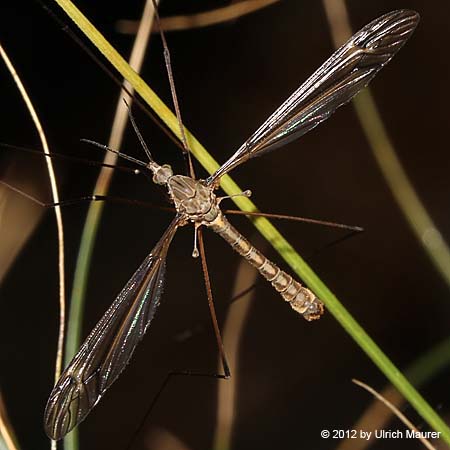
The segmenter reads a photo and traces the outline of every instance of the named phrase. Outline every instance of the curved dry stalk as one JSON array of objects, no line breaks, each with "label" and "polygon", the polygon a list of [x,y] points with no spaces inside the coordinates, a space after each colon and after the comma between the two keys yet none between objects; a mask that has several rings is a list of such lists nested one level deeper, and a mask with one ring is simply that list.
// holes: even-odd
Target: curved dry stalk
[{"label": "curved dry stalk", "polygon": [[12,425],[11,424],[7,412],[6,406],[4,402],[3,397],[0,390],[0,445],[3,438],[4,447],[8,450],[18,450],[17,442]]},{"label": "curved dry stalk", "polygon": [[[237,301],[231,304],[223,327],[223,339],[232,376],[225,382],[218,383],[218,400],[216,426],[212,448],[215,450],[225,450],[231,448],[231,439],[235,412],[236,388],[238,381],[239,369],[238,371],[239,348],[240,342],[248,316],[254,295],[255,290],[250,290]],[[254,268],[245,260],[241,259],[236,276],[232,294],[232,298],[254,285],[259,275],[258,271]],[[218,372],[222,368],[220,358],[218,364]],[[264,247],[260,249],[264,252]]]},{"label": "curved dry stalk", "polygon": [[[428,255],[434,266],[450,288],[450,250],[420,199],[402,166],[393,146],[370,91],[370,87],[365,89],[353,99],[358,119],[370,145],[376,161],[397,203],[420,244]],[[322,0],[335,46],[337,47],[347,40],[352,34],[348,13],[344,0]]]},{"label": "curved dry stalk", "polygon": [[[383,404],[376,400],[375,399],[361,415],[355,424],[351,426],[352,430],[371,432],[384,428],[389,420],[391,419],[393,410],[392,408],[386,409]],[[379,395],[383,398],[394,408],[397,410],[405,403],[405,399],[393,385],[388,385]],[[365,450],[373,443],[369,440],[365,440],[343,439],[336,448],[335,450]]]},{"label": "curved dry stalk", "polygon": [[[89,208],[80,243],[80,249],[78,254],[70,305],[67,339],[65,355],[65,363],[68,364],[80,345],[84,304],[91,258],[104,206],[104,202],[93,202]],[[154,18],[154,9],[152,0],[147,0],[142,15],[138,32],[134,42],[129,61],[130,66],[139,73],[142,66],[148,45]],[[120,150],[124,133],[128,120],[128,113],[124,98],[130,106],[133,99],[129,94],[133,93],[133,87],[125,80],[124,86],[121,90],[117,101],[116,110],[108,143],[109,148]],[[104,166],[101,170],[94,189],[95,194],[106,195],[112,180],[113,170]],[[64,440],[67,450],[78,448],[78,439],[76,428]],[[111,165],[116,164],[118,155],[112,152],[106,152],[103,163]]]},{"label": "curved dry stalk", "polygon": [[[353,378],[352,382],[366,390],[373,395],[393,412],[401,421],[403,423],[411,430],[419,433],[419,431],[413,424],[404,414],[400,412],[398,408],[394,405],[372,388],[366,384]],[[436,450],[436,448],[426,439],[421,436],[417,437],[427,449],[432,450]]]},{"label": "curved dry stalk", "polygon": [[[449,366],[450,360],[450,336],[422,355],[403,371],[415,386],[420,387]],[[385,428],[391,417],[391,413],[378,402],[374,400],[361,415],[351,428],[357,430],[373,431]],[[402,407],[406,400],[395,387],[389,384],[382,390],[381,395],[398,408]],[[336,448],[336,450],[364,450],[369,446],[367,441],[358,441],[343,439]]]},{"label": "curved dry stalk", "polygon": [[[243,0],[243,1],[209,11],[195,14],[174,16],[165,18],[161,18],[161,29],[164,31],[180,31],[189,29],[205,27],[222,23],[229,21],[235,20],[245,15],[250,14],[280,1],[281,0]],[[138,31],[139,22],[132,20],[121,20],[117,22],[116,28],[119,33],[126,34],[134,34]],[[154,34],[160,31],[156,25],[153,30]]]},{"label": "curved dry stalk", "polygon": [[[64,233],[62,215],[60,207],[56,205],[55,210],[55,214],[57,226],[58,242],[58,262],[59,284],[59,319],[58,338],[55,367],[55,383],[60,376],[62,363],[65,328],[65,274],[64,251]],[[29,96],[21,80],[7,54],[0,44],[0,55],[4,61],[25,103],[39,136],[45,154],[49,155],[50,153],[47,140],[41,123]],[[53,203],[59,203],[59,197],[53,165],[51,158],[46,158],[46,163],[50,181]],[[51,447],[56,449],[56,444],[52,440]]]}]

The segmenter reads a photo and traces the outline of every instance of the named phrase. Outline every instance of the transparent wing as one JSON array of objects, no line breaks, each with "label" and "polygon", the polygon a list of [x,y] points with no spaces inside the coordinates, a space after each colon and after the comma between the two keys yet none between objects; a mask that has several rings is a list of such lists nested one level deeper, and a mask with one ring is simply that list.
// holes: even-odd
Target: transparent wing
[{"label": "transparent wing", "polygon": [[408,10],[397,10],[384,15],[371,22],[354,35],[349,41],[340,48],[266,120],[260,127],[208,180],[209,185],[238,165],[249,159],[279,147],[303,135],[328,118],[336,109],[350,101],[359,91],[367,85],[383,66],[387,64],[408,39],[417,25],[420,16],[415,12]]},{"label": "transparent wing", "polygon": [[163,287],[166,255],[170,243],[178,227],[178,218],[175,218],[153,250],[144,261],[91,332],[54,387],[46,406],[44,419],[46,432],[49,437],[56,440],[60,439],[85,418],[90,411],[98,402],[106,390],[116,379],[128,363],[136,346],[143,337],[154,316],[159,303]]}]

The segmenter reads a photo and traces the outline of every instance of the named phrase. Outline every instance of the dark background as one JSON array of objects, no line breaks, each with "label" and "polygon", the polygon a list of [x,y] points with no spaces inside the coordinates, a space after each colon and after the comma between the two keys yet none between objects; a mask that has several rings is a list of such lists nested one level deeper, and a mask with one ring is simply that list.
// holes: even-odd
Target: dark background
[{"label": "dark background", "polygon": [[[232,174],[242,188],[251,188],[260,210],[356,224],[365,228],[365,233],[319,253],[309,263],[398,367],[403,369],[447,336],[450,308],[448,287],[433,267],[405,221],[379,171],[351,105],[299,141],[242,166]],[[371,400],[371,396],[350,382],[356,377],[381,390],[387,381],[329,313],[318,323],[308,324],[291,311],[265,281],[259,281],[240,347],[236,418],[232,444],[234,449],[332,449],[338,441],[321,439],[321,429],[349,429]],[[185,123],[218,160],[223,162],[278,105],[331,54],[333,47],[321,2],[287,0],[229,24],[168,34],[177,86]],[[158,429],[167,429],[193,449],[211,449],[215,419],[217,382],[209,379],[179,378],[168,384],[144,426],[139,425],[169,369],[187,369],[216,372],[216,346],[210,327],[199,262],[191,259],[192,227],[179,231],[168,254],[167,286],[158,316],[125,372],[80,428],[81,449],[125,449],[137,428],[139,432],[132,448],[154,448],[144,442]],[[406,7],[419,11],[422,20],[412,39],[372,83],[373,93],[399,156],[414,185],[444,237],[449,233],[448,136],[448,49],[449,7],[447,2],[379,0],[347,2],[354,30],[389,10]],[[99,159],[102,153],[79,142],[80,137],[106,143],[118,93],[116,85],[77,47],[35,1],[0,3],[0,38],[32,96],[54,151]],[[1,313],[0,346],[1,386],[22,448],[45,449],[49,445],[42,428],[43,410],[52,385],[57,326],[57,252],[54,216],[49,210],[12,267],[0,290]],[[171,214],[124,205],[108,204],[102,222],[90,274],[84,335],[87,334],[167,227]],[[1,66],[1,142],[39,148],[39,140],[8,72]],[[239,257],[219,238],[206,231],[205,238],[220,323],[225,319]],[[123,55],[127,55],[133,38],[116,34],[113,26],[119,18],[138,19],[142,2],[80,1],[76,3]],[[279,223],[280,230],[305,257],[342,235],[339,231],[301,224]],[[17,178],[8,182],[34,181],[42,198],[50,199],[46,169],[39,159],[2,150],[0,171],[15,163]],[[72,198],[91,193],[98,169],[59,161],[57,165],[62,198]],[[171,163],[179,172],[184,166],[177,149],[146,116],[136,110],[137,119],[157,161]],[[65,208],[67,275],[70,288],[86,205]],[[118,173],[112,188],[114,195],[162,203],[164,196],[144,179]],[[159,38],[153,38],[142,76],[166,102],[170,101]],[[421,390],[432,406],[445,416],[449,409],[448,370],[438,374]],[[227,3],[165,1],[160,14],[179,14],[205,9]],[[379,441],[373,448],[421,448],[415,441]],[[246,219],[232,218],[232,222],[256,243],[262,242]],[[124,147],[127,153],[143,159],[144,155],[130,131]],[[410,406],[403,409],[416,425],[428,429]],[[185,330],[196,330],[191,338],[181,341],[174,338]],[[267,255],[285,267],[276,253],[266,248]],[[387,428],[404,428],[393,421]],[[15,218],[5,217],[2,226]]]}]

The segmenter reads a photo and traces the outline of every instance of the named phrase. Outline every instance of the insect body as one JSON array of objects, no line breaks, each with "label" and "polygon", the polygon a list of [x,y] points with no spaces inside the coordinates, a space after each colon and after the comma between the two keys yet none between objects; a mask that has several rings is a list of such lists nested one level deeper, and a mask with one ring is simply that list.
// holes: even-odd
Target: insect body
[{"label": "insect body", "polygon": [[323,305],[313,293],[280,269],[257,250],[230,224],[219,208],[220,199],[214,193],[221,176],[247,160],[279,147],[309,131],[326,119],[340,106],[350,101],[400,49],[413,32],[419,20],[418,14],[413,11],[399,10],[384,15],[368,24],[339,49],[269,117],[253,135],[207,180],[199,180],[183,175],[174,175],[169,165],[157,165],[141,140],[150,159],[150,163],[136,161],[153,173],[153,181],[166,187],[178,213],[162,237],[91,332],[56,384],[48,401],[45,413],[45,426],[47,434],[54,439],[60,439],[84,419],[125,367],[152,320],[159,304],[164,280],[165,262],[168,248],[178,227],[193,223],[196,229],[202,225],[212,229],[224,239],[268,280],[287,302],[307,320],[319,318],[323,311]]},{"label": "insect body", "polygon": [[180,225],[189,221],[194,222],[196,227],[203,225],[216,232],[265,277],[287,302],[308,321],[318,319],[323,313],[323,304],[310,290],[304,287],[263,255],[241,234],[230,224],[219,208],[220,198],[215,197],[213,183],[209,184],[203,180],[195,180],[189,177],[180,175],[171,175],[170,166],[166,165],[162,167],[153,162],[149,166],[154,174],[154,181],[167,186],[172,200],[180,217]]}]

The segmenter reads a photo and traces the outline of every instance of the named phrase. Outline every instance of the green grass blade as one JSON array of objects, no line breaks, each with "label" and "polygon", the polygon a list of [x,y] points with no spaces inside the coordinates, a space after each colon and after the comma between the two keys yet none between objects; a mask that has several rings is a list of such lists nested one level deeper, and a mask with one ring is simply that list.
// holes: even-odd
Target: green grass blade
[{"label": "green grass blade", "polygon": [[[314,293],[323,300],[329,310],[344,328],[385,375],[397,388],[430,426],[441,434],[442,439],[450,445],[450,430],[444,422],[387,357],[308,265],[271,223],[266,218],[259,218],[254,221],[256,227],[278,252],[300,278],[305,281]],[[139,94],[175,134],[180,138],[180,132],[176,118],[139,76],[111,46],[97,30],[69,0],[55,0],[98,49],[109,61],[131,84]],[[194,155],[206,170],[211,173],[217,169],[218,164],[192,134],[186,131],[189,143]],[[224,176],[221,181],[221,186],[228,195],[236,194],[242,191],[229,176]],[[243,210],[250,211],[257,210],[255,204],[246,198],[239,197],[232,200]]]},{"label": "green grass blade", "polygon": [[[95,239],[100,223],[100,218],[102,214],[104,203],[94,203],[90,205],[85,223],[78,255],[71,295],[71,301],[69,310],[64,359],[64,366],[67,366],[78,349],[80,345],[82,328],[82,320],[85,303],[88,275],[87,267],[89,267],[94,247]],[[79,450],[79,439],[77,427],[64,437],[64,446],[65,450]]]}]

